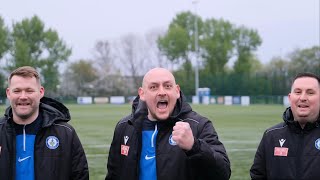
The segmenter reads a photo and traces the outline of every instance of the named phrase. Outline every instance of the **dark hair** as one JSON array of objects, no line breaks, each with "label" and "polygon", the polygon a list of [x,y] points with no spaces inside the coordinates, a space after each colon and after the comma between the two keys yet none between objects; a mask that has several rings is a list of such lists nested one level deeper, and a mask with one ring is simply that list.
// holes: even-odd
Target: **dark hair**
[{"label": "dark hair", "polygon": [[317,75],[313,73],[307,72],[301,72],[303,73],[298,73],[294,78],[292,82],[292,85],[296,79],[304,77],[308,77],[313,78],[317,80],[319,85],[320,85],[320,77]]},{"label": "dark hair", "polygon": [[11,80],[13,76],[30,77],[30,78],[35,77],[37,81],[39,84],[40,86],[41,84],[40,80],[40,76],[39,74],[36,70],[36,69],[30,66],[23,66],[18,68],[13,71],[12,72],[9,77],[8,80],[8,85],[10,85]]}]

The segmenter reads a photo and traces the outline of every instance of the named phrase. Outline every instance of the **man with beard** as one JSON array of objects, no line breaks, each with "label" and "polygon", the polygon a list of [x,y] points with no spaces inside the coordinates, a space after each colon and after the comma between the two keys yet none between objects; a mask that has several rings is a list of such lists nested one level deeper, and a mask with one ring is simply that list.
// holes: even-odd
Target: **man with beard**
[{"label": "man with beard", "polygon": [[132,107],[132,114],[120,120],[116,126],[112,143],[110,148],[107,166],[108,173],[105,180],[167,180],[225,179],[229,179],[231,174],[230,163],[224,146],[219,140],[211,121],[195,112],[187,102],[179,87],[176,83],[173,74],[165,68],[154,68],[147,72],[143,79],[142,86],[138,91],[139,94],[134,101]]},{"label": "man with beard", "polygon": [[320,110],[320,77],[311,73],[299,73],[292,82],[291,91],[288,96],[290,105],[283,114],[283,122],[266,130],[258,147],[250,173],[252,179],[300,179],[313,180],[320,179],[320,124],[319,112]]},{"label": "man with beard", "polygon": [[5,91],[10,102],[10,106],[6,109],[5,114],[0,120],[0,180],[45,180],[88,180],[89,176],[87,160],[81,143],[73,127],[67,123],[70,119],[69,110],[62,104],[52,99],[44,97],[45,88],[41,86],[39,73],[33,68],[28,66],[23,66],[13,71],[8,78],[8,87]]}]

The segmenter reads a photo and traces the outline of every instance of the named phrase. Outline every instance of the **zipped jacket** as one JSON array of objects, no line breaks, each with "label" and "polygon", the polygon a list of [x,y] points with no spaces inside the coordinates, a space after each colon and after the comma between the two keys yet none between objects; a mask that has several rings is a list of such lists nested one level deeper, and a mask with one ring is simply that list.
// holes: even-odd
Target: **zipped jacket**
[{"label": "zipped jacket", "polygon": [[303,129],[301,127],[298,122],[294,120],[291,109],[290,107],[285,110],[283,117],[284,122],[283,122],[266,130],[258,147],[250,173],[252,179],[265,179],[272,180],[276,179],[305,180],[313,180],[320,179],[320,130],[319,125],[320,119],[313,123],[308,122]]},{"label": "zipped jacket", "polygon": [[[67,123],[70,119],[69,110],[62,104],[50,98],[43,97],[41,100],[39,112],[42,118],[42,124],[40,129],[37,133],[35,138],[34,153],[34,166],[35,180],[85,180],[89,179],[88,163],[83,148],[74,128]],[[12,107],[7,107],[4,117],[1,118],[0,123],[0,180],[15,180],[16,147],[15,138],[16,138],[16,134],[12,117]],[[54,140],[54,142],[50,142],[50,140]]]},{"label": "zipped jacket", "polygon": [[[219,140],[217,133],[214,128],[211,121],[193,111],[190,105],[186,103],[184,96],[181,91],[181,96],[178,100],[171,116],[166,121],[158,121],[158,133],[156,139],[156,172],[158,180],[197,180],[203,179],[210,180],[229,179],[231,174],[230,163],[224,146]],[[148,111],[144,102],[140,100],[138,95],[133,104],[132,114],[120,120],[116,126],[112,142],[110,148],[107,166],[108,173],[105,180],[135,180],[139,179],[139,163],[141,151],[141,141],[142,121],[146,119]],[[190,151],[183,150],[173,143],[171,137],[174,124],[179,121],[181,121],[189,123],[195,139],[193,147]]]}]

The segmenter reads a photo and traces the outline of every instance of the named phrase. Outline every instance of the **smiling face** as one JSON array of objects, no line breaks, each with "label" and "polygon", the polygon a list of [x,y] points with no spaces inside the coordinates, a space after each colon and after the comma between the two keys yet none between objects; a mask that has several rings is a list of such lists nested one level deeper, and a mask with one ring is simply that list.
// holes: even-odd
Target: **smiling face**
[{"label": "smiling face", "polygon": [[293,82],[292,87],[291,93],[289,93],[289,99],[291,107],[292,112],[294,117],[294,120],[299,122],[302,127],[308,122],[312,122],[316,121],[319,115],[320,107],[320,90],[319,83],[316,78],[310,77],[299,77]]},{"label": "smiling face", "polygon": [[29,74],[27,76],[15,75],[11,76],[9,80],[9,86],[6,90],[7,98],[9,99],[11,107],[12,107],[13,119],[17,124],[29,124],[34,121],[37,117],[39,112],[39,108],[40,100],[44,95],[44,88],[40,85],[40,81],[33,76]]},{"label": "smiling face", "polygon": [[176,84],[175,79],[171,72],[166,69],[162,68],[154,68],[147,73],[144,77],[142,87],[139,88],[139,95],[141,100],[146,102],[148,109],[148,118],[151,120],[166,120],[171,115],[173,111],[178,98],[180,97],[180,87]]}]

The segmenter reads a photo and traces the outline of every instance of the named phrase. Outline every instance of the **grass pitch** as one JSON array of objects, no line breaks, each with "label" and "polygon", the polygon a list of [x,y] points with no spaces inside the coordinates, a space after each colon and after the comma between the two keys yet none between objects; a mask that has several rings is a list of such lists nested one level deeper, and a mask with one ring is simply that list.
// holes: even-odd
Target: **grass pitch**
[{"label": "grass pitch", "polygon": [[[207,117],[212,121],[220,139],[225,146],[231,162],[231,167],[232,171],[231,180],[245,180],[250,179],[249,170],[252,164],[255,152],[264,131],[266,129],[282,121],[282,113],[286,107],[279,105],[261,105],[239,106],[209,105],[192,105],[193,109],[202,115]],[[70,122],[76,130],[84,147],[89,163],[90,179],[95,180],[104,180],[106,173],[106,166],[109,148],[113,135],[115,125],[121,118],[131,113],[131,107],[129,104],[123,105],[67,105],[70,111],[72,119]],[[4,106],[0,106],[3,113]]]}]

